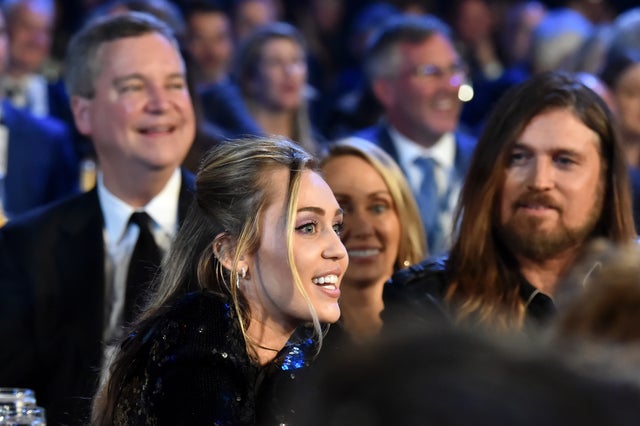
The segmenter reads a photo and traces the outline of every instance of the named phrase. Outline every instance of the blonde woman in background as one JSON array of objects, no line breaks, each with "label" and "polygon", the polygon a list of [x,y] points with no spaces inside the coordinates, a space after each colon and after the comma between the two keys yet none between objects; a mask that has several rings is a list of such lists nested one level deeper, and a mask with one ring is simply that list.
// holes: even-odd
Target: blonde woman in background
[{"label": "blonde woman in background", "polygon": [[341,325],[356,342],[376,335],[382,327],[380,313],[383,309],[382,293],[385,283],[397,269],[407,267],[424,259],[427,252],[424,231],[417,205],[403,173],[393,159],[379,147],[363,139],[357,138],[347,138],[332,144],[321,162],[322,172],[344,212],[344,225],[342,240],[349,254],[350,264],[344,278],[340,303],[342,313]]}]

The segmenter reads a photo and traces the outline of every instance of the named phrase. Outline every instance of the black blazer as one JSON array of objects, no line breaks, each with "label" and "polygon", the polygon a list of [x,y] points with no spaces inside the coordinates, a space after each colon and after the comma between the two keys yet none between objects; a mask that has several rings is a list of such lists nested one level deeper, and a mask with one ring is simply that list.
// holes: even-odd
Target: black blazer
[{"label": "black blazer", "polygon": [[[103,351],[102,339],[105,303],[103,220],[96,189],[11,221],[0,230],[0,339],[0,383],[4,386],[30,387],[35,390],[38,403],[46,407],[49,424],[86,424],[90,401],[96,388]],[[179,222],[183,220],[191,200],[194,177],[184,172],[179,199]]]}]

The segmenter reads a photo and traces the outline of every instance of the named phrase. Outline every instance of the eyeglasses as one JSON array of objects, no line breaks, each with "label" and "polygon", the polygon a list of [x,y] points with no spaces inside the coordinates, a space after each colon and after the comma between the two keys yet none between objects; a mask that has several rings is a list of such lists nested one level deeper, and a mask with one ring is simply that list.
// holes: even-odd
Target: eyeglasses
[{"label": "eyeglasses", "polygon": [[441,67],[431,64],[418,65],[411,73],[416,76],[440,80],[445,77],[450,78],[454,77],[462,79],[467,76],[467,67],[461,63],[456,63],[446,67]]}]

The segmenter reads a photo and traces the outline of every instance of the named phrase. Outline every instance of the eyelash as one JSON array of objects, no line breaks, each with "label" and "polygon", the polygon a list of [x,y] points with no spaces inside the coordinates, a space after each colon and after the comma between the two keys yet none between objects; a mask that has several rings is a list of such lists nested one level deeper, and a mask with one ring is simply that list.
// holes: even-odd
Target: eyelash
[{"label": "eyelash", "polygon": [[[294,229],[298,232],[304,232],[304,228],[306,228],[310,226],[314,226],[314,232],[316,227],[317,229],[318,223],[314,221],[310,221],[303,224]],[[337,235],[341,235],[343,231],[344,227],[343,221],[338,223],[334,224],[332,227]]]}]

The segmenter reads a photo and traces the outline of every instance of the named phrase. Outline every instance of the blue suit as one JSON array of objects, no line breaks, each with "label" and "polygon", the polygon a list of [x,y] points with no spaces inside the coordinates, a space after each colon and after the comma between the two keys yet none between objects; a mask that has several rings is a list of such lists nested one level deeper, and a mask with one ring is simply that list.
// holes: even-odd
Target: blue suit
[{"label": "blue suit", "polygon": [[28,112],[15,108],[5,99],[2,103],[3,123],[8,130],[7,172],[4,189],[4,208],[8,216],[12,217],[75,193],[79,192],[79,165],[68,128],[60,121],[49,118],[38,118]]},{"label": "blue suit", "polygon": [[[463,182],[467,172],[476,143],[476,139],[465,133],[459,131],[455,133],[455,155],[454,166],[455,176],[453,177],[456,181]],[[368,140],[376,144],[389,154],[401,167],[397,150],[389,132],[389,126],[385,123],[381,123],[356,132],[353,136]],[[434,241],[433,233],[429,229],[425,229],[430,247],[438,246],[438,242]],[[419,194],[416,193],[414,197],[419,198]],[[403,170],[406,176],[407,171]],[[431,254],[437,254],[432,252]]]}]

